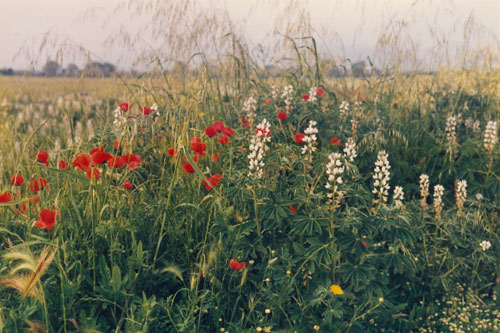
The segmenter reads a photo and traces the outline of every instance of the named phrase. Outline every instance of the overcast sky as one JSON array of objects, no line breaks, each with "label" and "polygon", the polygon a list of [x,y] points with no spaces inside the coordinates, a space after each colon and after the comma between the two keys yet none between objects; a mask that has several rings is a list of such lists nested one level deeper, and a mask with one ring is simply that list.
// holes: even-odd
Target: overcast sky
[{"label": "overcast sky", "polygon": [[[365,57],[372,51],[383,24],[390,16],[406,18],[416,2],[419,8],[413,17],[415,25],[421,22],[427,24],[432,21],[436,28],[446,32],[457,21],[463,22],[472,14],[476,21],[489,31],[500,37],[500,0],[322,0],[305,1],[312,21],[335,32],[342,40],[345,46],[346,56],[356,59]],[[118,61],[116,50],[112,52],[103,47],[102,42],[110,33],[103,24],[96,24],[81,20],[82,14],[89,9],[96,8],[112,17],[114,8],[125,0],[0,0],[0,68],[11,67],[17,69],[29,67],[30,60],[19,54],[19,50],[26,45],[38,45],[46,32],[70,40],[88,50],[103,60],[118,64],[123,69],[131,64]],[[246,21],[244,29],[254,42],[259,42],[271,29],[269,22],[272,18],[269,6],[258,6],[248,15],[250,9],[258,0],[221,0],[220,3],[225,4],[231,18],[236,22]],[[132,30],[137,29],[145,22],[132,20],[128,22],[120,22]],[[37,68],[47,60],[39,59]],[[422,43],[426,43],[425,34],[422,34]],[[435,12],[440,12],[436,18]],[[419,34],[417,29],[414,34]]]}]

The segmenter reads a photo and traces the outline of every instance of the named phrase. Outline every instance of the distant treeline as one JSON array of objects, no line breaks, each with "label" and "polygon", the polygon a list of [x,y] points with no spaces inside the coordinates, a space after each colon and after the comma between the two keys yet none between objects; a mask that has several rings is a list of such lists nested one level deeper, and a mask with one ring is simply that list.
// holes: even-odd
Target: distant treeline
[{"label": "distant treeline", "polygon": [[17,70],[13,70],[12,68],[0,69],[0,75],[13,75],[34,76],[57,77],[78,77],[82,76],[91,77],[111,77],[114,72],[116,72],[116,66],[110,63],[90,62],[81,69],[76,65],[72,63],[63,68],[58,62],[53,61],[49,61],[43,66],[41,71]]},{"label": "distant treeline", "polygon": [[[41,71],[18,70],[14,70],[10,68],[4,69],[0,69],[0,75],[13,76],[30,76],[53,77],[110,77],[115,73],[130,76],[140,76],[153,73],[145,72],[139,72],[134,70],[128,71],[118,71],[115,65],[110,63],[90,62],[81,69],[76,65],[72,63],[63,68],[58,62],[52,61],[48,61],[43,67]],[[324,71],[323,75],[333,78],[352,76],[356,77],[377,76],[390,74],[390,71],[382,71],[375,67],[368,64],[364,61],[361,61],[353,63],[349,63],[349,66],[338,66],[331,64],[321,64]],[[257,70],[258,75],[263,78],[272,77],[277,77],[286,71],[290,71],[290,68],[286,69],[275,65],[269,65]],[[193,74],[198,69],[192,68],[181,62],[177,62],[172,68],[164,71],[166,73],[171,73]],[[214,75],[220,75],[220,70],[210,65],[208,71]],[[153,74],[159,74],[156,70]]]}]

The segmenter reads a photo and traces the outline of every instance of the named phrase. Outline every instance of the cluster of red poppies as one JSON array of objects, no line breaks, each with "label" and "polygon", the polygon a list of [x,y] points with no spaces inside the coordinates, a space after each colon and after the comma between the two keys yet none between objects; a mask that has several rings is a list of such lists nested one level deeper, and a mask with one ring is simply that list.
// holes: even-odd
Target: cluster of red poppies
[{"label": "cluster of red poppies", "polygon": [[223,122],[221,121],[215,121],[212,125],[208,126],[204,131],[206,136],[210,137],[214,137],[220,133],[222,135],[218,137],[217,141],[221,144],[229,144],[229,137],[233,137],[234,136],[234,132],[232,128],[228,126],[225,126]]},{"label": "cluster of red poppies", "polygon": [[[124,102],[119,104],[119,107],[122,112],[127,112],[130,110],[132,110],[132,105],[128,103]],[[142,107],[140,110],[140,111],[144,116],[148,116],[154,112],[155,110],[149,107]],[[154,114],[152,116],[154,120],[156,117],[156,115]],[[136,116],[135,114],[132,116]]]},{"label": "cluster of red poppies", "polygon": [[[323,96],[325,91],[321,88],[317,88],[316,93],[316,97],[321,97]],[[310,94],[306,93],[305,93],[303,94],[302,95],[302,99],[306,101],[310,99]]]},{"label": "cluster of red poppies", "polygon": [[[91,149],[90,153],[82,153],[76,156],[71,165],[75,166],[78,171],[87,171],[87,178],[92,180],[93,179],[97,180],[100,176],[100,170],[93,167],[98,165],[107,164],[109,168],[122,168],[128,165],[128,170],[135,171],[142,162],[141,156],[136,154],[114,155],[104,151],[104,147],[102,146]],[[124,183],[124,187],[129,189],[132,186],[128,180]]]}]

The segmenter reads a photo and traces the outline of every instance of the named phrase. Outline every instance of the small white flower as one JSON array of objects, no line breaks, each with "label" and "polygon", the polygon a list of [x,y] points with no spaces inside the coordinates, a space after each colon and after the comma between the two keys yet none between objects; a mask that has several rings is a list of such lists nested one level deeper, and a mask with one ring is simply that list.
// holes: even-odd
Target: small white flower
[{"label": "small white flower", "polygon": [[449,116],[446,121],[446,126],[445,130],[448,143],[453,144],[457,143],[456,142],[456,134],[457,118],[454,116]]},{"label": "small white flower", "polygon": [[317,91],[317,87],[311,87],[309,93],[309,97],[308,102],[314,103],[317,99],[317,95],[316,97]]},{"label": "small white flower", "polygon": [[377,159],[375,163],[374,176],[373,174],[374,184],[374,188],[371,193],[375,194],[378,198],[374,201],[378,203],[386,202],[389,194],[390,184],[389,186],[390,174],[389,170],[390,166],[388,159],[388,154],[383,150],[378,152]]},{"label": "small white flower", "polygon": [[480,244],[481,249],[484,251],[485,251],[491,248],[491,243],[489,241],[483,240]]},{"label": "small white flower", "polygon": [[466,180],[457,180],[455,184],[455,197],[457,206],[460,211],[463,207],[467,197],[467,191],[466,193],[467,184]]},{"label": "small white flower", "polygon": [[497,122],[495,121],[488,121],[485,131],[483,143],[486,150],[491,153],[495,146],[498,141],[498,135]]},{"label": "small white flower", "polygon": [[441,185],[437,185],[434,187],[433,202],[434,208],[436,215],[437,218],[439,218],[441,214],[444,205],[442,201],[442,197],[444,193],[444,187]]},{"label": "small white flower", "polygon": [[357,156],[356,147],[356,143],[354,139],[355,138],[349,137],[351,138],[348,138],[344,148],[343,150],[345,158],[349,160],[349,162],[353,162],[354,160]]},{"label": "small white flower", "polygon": [[403,207],[404,193],[403,188],[400,186],[395,186],[394,191],[394,202],[397,207]]},{"label": "small white flower", "polygon": [[479,201],[483,200],[484,198],[482,194],[481,193],[477,193],[476,195],[476,199]]},{"label": "small white flower", "polygon": [[270,128],[270,124],[265,118],[261,123],[257,125],[256,133],[250,138],[250,142],[249,149],[250,152],[247,156],[249,160],[249,176],[258,179],[263,176],[263,168],[265,164],[263,160],[265,153],[268,149],[266,143],[271,141],[270,135],[271,131]]}]

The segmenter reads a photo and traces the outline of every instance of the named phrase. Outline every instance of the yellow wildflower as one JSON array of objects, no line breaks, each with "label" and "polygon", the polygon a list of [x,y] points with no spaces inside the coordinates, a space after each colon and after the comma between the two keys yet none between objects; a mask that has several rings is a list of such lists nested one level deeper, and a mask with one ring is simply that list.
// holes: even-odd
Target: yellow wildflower
[{"label": "yellow wildflower", "polygon": [[341,287],[338,285],[333,284],[333,285],[330,286],[330,291],[335,295],[342,295],[344,293]]}]

